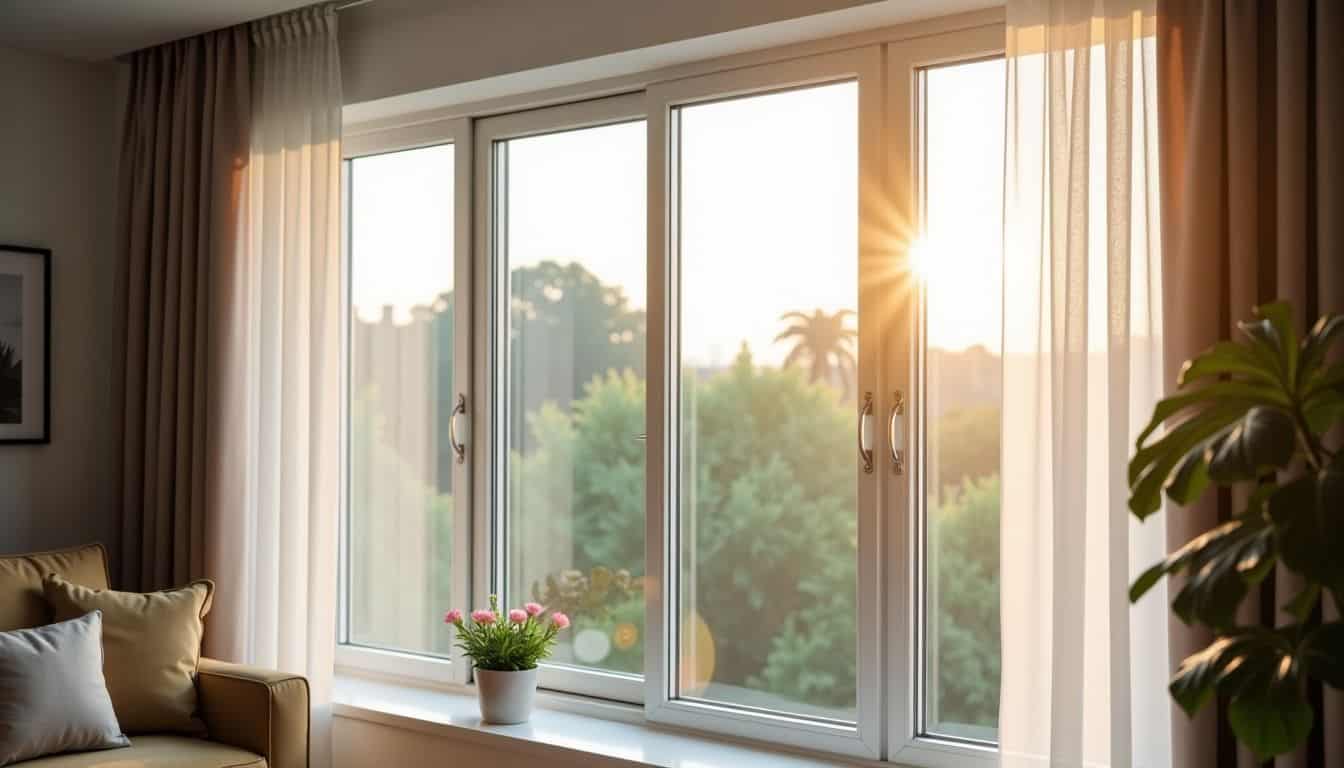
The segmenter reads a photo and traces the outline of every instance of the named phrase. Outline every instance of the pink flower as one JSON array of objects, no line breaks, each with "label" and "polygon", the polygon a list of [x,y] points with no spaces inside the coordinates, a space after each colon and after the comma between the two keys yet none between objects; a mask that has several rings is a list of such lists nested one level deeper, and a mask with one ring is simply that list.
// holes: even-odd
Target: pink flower
[{"label": "pink flower", "polygon": [[488,625],[497,622],[497,616],[493,611],[487,610],[476,610],[471,613],[471,620],[478,624],[484,624]]},{"label": "pink flower", "polygon": [[545,610],[543,606],[535,602],[529,602],[524,604],[523,608],[529,616],[537,616]]},{"label": "pink flower", "polygon": [[564,629],[570,627],[570,620],[568,616],[561,612],[554,612],[551,617],[551,622],[559,629]]},{"label": "pink flower", "polygon": [[460,609],[452,609],[445,614],[444,621],[449,624],[456,624],[462,621],[463,613]]},{"label": "pink flower", "polygon": [[516,608],[509,611],[508,616],[509,620],[513,623],[518,624],[525,622],[529,618],[528,613],[521,609]]}]

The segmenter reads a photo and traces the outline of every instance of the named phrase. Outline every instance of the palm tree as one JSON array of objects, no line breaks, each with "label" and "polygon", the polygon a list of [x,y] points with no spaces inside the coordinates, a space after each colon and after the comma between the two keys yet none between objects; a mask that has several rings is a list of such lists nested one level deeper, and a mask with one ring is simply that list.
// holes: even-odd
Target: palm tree
[{"label": "palm tree", "polygon": [[857,364],[853,350],[857,332],[845,326],[846,317],[856,314],[851,310],[843,309],[829,314],[818,308],[810,315],[796,311],[786,313],[779,319],[794,322],[776,337],[775,342],[795,339],[793,348],[784,360],[784,367],[796,365],[806,360],[812,382],[823,381],[838,387],[846,397],[850,393]]}]

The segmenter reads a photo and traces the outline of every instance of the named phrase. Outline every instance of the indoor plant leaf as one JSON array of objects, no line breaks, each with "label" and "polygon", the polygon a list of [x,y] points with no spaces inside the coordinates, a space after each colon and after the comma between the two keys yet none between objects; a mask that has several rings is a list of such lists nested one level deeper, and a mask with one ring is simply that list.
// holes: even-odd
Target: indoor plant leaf
[{"label": "indoor plant leaf", "polygon": [[1252,585],[1262,580],[1274,562],[1273,530],[1259,518],[1242,518],[1221,529],[1223,534],[1207,540],[1183,566],[1188,572],[1188,578],[1173,601],[1173,610],[1187,624],[1197,621],[1216,628],[1232,626],[1236,610]]},{"label": "indoor plant leaf", "polygon": [[[1325,315],[1318,320],[1302,343],[1302,349],[1298,364],[1298,382],[1303,391],[1319,381],[1320,367],[1328,357],[1332,345],[1344,337],[1344,315]],[[1344,373],[1337,362],[1333,369],[1338,373]]]},{"label": "indoor plant leaf", "polygon": [[1162,491],[1172,472],[1189,451],[1201,448],[1204,441],[1241,417],[1245,411],[1244,406],[1232,403],[1216,403],[1177,425],[1155,442],[1138,450],[1129,464],[1129,476],[1131,487],[1130,508],[1141,520],[1158,510]]},{"label": "indoor plant leaf", "polygon": [[1228,708],[1228,720],[1236,736],[1262,760],[1291,751],[1304,741],[1310,733],[1314,718],[1313,712],[1305,697],[1297,663],[1291,656],[1273,654],[1260,651],[1248,657],[1246,664],[1249,671],[1230,700]]},{"label": "indoor plant leaf", "polygon": [[1273,367],[1284,387],[1292,391],[1298,356],[1298,343],[1293,321],[1291,305],[1286,302],[1275,302],[1255,308],[1256,319],[1239,323],[1239,327],[1252,341],[1250,349]]},{"label": "indoor plant leaf", "polygon": [[1218,689],[1227,693],[1237,690],[1243,680],[1259,666],[1272,665],[1281,655],[1275,652],[1267,631],[1255,629],[1241,629],[1217,638],[1206,647],[1184,659],[1169,684],[1169,690],[1173,698],[1190,717],[1196,714]]},{"label": "indoor plant leaf", "polygon": [[1148,424],[1135,441],[1141,447],[1160,425],[1183,410],[1199,404],[1217,403],[1226,404],[1239,403],[1247,407],[1262,405],[1289,407],[1292,401],[1279,387],[1241,381],[1221,381],[1176,394],[1159,401]]},{"label": "indoor plant leaf", "polygon": [[1190,575],[1173,602],[1173,610],[1187,623],[1197,620],[1217,626],[1230,626],[1236,608],[1251,586],[1262,579],[1274,562],[1273,531],[1262,518],[1252,515],[1233,520],[1193,539],[1160,563],[1148,569],[1132,585],[1129,593],[1131,601],[1136,601],[1165,574],[1190,570]]},{"label": "indoor plant leaf", "polygon": [[1337,554],[1344,550],[1344,470],[1331,467],[1319,473],[1306,475],[1278,488],[1269,499],[1268,512],[1274,524],[1283,562],[1290,568],[1338,593],[1344,586],[1344,559]]},{"label": "indoor plant leaf", "polygon": [[[1197,500],[1211,485],[1247,488],[1243,509],[1231,520],[1201,534],[1138,577],[1129,590],[1136,601],[1166,575],[1180,572],[1185,578],[1171,605],[1184,622],[1210,626],[1217,636],[1213,644],[1185,660],[1169,685],[1174,700],[1192,714],[1218,693],[1228,699],[1228,717],[1236,737],[1263,759],[1298,748],[1311,732],[1314,714],[1304,692],[1311,679],[1344,687],[1344,621],[1311,628],[1308,623],[1325,595],[1344,611],[1344,525],[1344,452],[1324,437],[1344,421],[1344,361],[1331,361],[1344,334],[1344,316],[1323,316],[1298,342],[1292,306],[1281,302],[1258,307],[1253,320],[1239,324],[1244,338],[1215,345],[1185,365],[1178,383],[1182,388],[1197,381],[1199,386],[1162,400],[1140,435],[1129,468],[1131,510],[1142,519],[1160,507],[1162,493],[1181,506]],[[1278,564],[1303,578],[1303,587],[1283,608],[1296,622],[1276,628],[1235,626],[1236,611],[1252,588]],[[1165,423],[1169,428],[1159,439],[1151,439]]]},{"label": "indoor plant leaf", "polygon": [[1310,632],[1304,641],[1300,650],[1301,663],[1307,674],[1324,682],[1337,689],[1344,689],[1344,656],[1341,652],[1344,647],[1344,621],[1333,621],[1319,626]]},{"label": "indoor plant leaf", "polygon": [[1217,444],[1210,446],[1208,460],[1208,477],[1221,484],[1254,479],[1265,471],[1286,467],[1295,453],[1296,445],[1295,423],[1291,415],[1277,408],[1257,406],[1251,408]]},{"label": "indoor plant leaf", "polygon": [[1239,374],[1254,382],[1279,388],[1280,383],[1274,372],[1273,366],[1266,365],[1266,358],[1253,352],[1245,345],[1231,341],[1223,341],[1217,343],[1196,357],[1184,364],[1178,378],[1178,387],[1182,388],[1201,379]]}]

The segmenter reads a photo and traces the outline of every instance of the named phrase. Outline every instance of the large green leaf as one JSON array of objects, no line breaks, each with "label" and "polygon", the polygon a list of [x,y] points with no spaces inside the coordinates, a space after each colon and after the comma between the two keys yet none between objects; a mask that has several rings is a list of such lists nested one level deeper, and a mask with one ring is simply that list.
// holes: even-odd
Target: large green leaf
[{"label": "large green leaf", "polygon": [[1129,594],[1131,601],[1137,601],[1167,573],[1189,572],[1189,576],[1173,601],[1173,610],[1187,623],[1198,621],[1217,627],[1226,627],[1232,624],[1236,609],[1253,585],[1262,580],[1275,561],[1273,546],[1273,530],[1264,518],[1257,515],[1247,515],[1224,524],[1193,539],[1161,562],[1145,571],[1131,586]]},{"label": "large green leaf", "polygon": [[1254,641],[1246,635],[1233,635],[1217,638],[1208,646],[1183,660],[1168,687],[1173,698],[1189,716],[1195,715],[1213,696],[1220,680],[1229,668],[1241,664],[1247,648]]},{"label": "large green leaf", "polygon": [[1233,520],[1196,537],[1159,563],[1151,567],[1136,579],[1129,592],[1131,602],[1136,602],[1163,576],[1171,572],[1178,572],[1183,569],[1214,540],[1235,535],[1244,525],[1242,520]]},{"label": "large green leaf", "polygon": [[1344,621],[1336,621],[1323,624],[1311,631],[1303,642],[1300,652],[1303,668],[1310,677],[1318,679],[1337,689],[1344,689]]},{"label": "large green leaf", "polygon": [[1298,364],[1298,391],[1303,392],[1315,384],[1319,377],[1323,363],[1328,359],[1332,345],[1344,338],[1344,315],[1325,315],[1318,320],[1302,343],[1302,349]]},{"label": "large green leaf", "polygon": [[1263,384],[1238,381],[1223,381],[1186,391],[1159,401],[1148,424],[1136,439],[1136,446],[1141,448],[1146,441],[1165,421],[1192,406],[1215,404],[1240,404],[1248,408],[1259,405],[1291,407],[1291,400],[1281,389]]},{"label": "large green leaf", "polygon": [[1184,364],[1177,378],[1178,387],[1183,388],[1197,381],[1208,378],[1220,378],[1230,376],[1240,376],[1254,383],[1280,388],[1281,383],[1276,373],[1272,358],[1252,351],[1250,345],[1222,340]]},{"label": "large green leaf", "polygon": [[[1334,621],[1311,629],[1307,623],[1326,594],[1344,611],[1344,462],[1344,451],[1332,450],[1325,436],[1344,422],[1344,364],[1334,354],[1344,336],[1344,316],[1324,316],[1299,341],[1291,305],[1281,302],[1258,307],[1254,320],[1238,324],[1245,337],[1216,344],[1184,366],[1179,381],[1181,392],[1160,402],[1138,439],[1129,467],[1130,509],[1142,519],[1160,507],[1162,493],[1181,506],[1195,501],[1211,486],[1251,485],[1244,509],[1232,520],[1197,537],[1140,576],[1130,588],[1130,600],[1137,600],[1168,574],[1183,573],[1185,582],[1172,601],[1173,611],[1186,622],[1210,626],[1221,636],[1209,647],[1185,660],[1170,684],[1173,698],[1192,715],[1217,692],[1227,697],[1229,721],[1237,738],[1263,759],[1298,748],[1311,731],[1314,715],[1304,694],[1308,679],[1344,688],[1344,622]],[[1235,614],[1251,588],[1271,572],[1277,562],[1304,577],[1304,587],[1283,608],[1297,623],[1274,629],[1235,626]]]},{"label": "large green leaf", "polygon": [[1293,458],[1297,445],[1295,423],[1291,415],[1277,408],[1257,406],[1250,409],[1233,429],[1218,444],[1210,446],[1208,458],[1208,475],[1214,481],[1224,485],[1239,481],[1252,480],[1269,470],[1276,470],[1287,466]]},{"label": "large green leaf", "polygon": [[1131,487],[1130,510],[1142,520],[1158,510],[1162,491],[1176,466],[1192,450],[1203,450],[1202,443],[1245,414],[1245,407],[1238,404],[1217,403],[1177,425],[1154,443],[1138,450],[1129,463],[1129,475]]},{"label": "large green leaf", "polygon": [[1276,302],[1257,307],[1255,311],[1256,320],[1238,323],[1239,327],[1252,341],[1251,350],[1264,361],[1272,363],[1283,385],[1290,391],[1294,391],[1294,379],[1299,351],[1291,305],[1286,302]]},{"label": "large green leaf", "polygon": [[1299,623],[1305,623],[1320,603],[1321,589],[1320,585],[1315,583],[1309,583],[1300,590],[1297,595],[1284,606],[1283,611],[1291,616]]},{"label": "large green leaf", "polygon": [[1291,657],[1266,654],[1250,656],[1246,662],[1250,670],[1239,691],[1233,694],[1228,707],[1228,720],[1236,736],[1262,760],[1294,750],[1305,741],[1312,729],[1314,714],[1305,696],[1298,666]]},{"label": "large green leaf", "polygon": [[1183,661],[1168,687],[1174,699],[1191,717],[1218,692],[1229,697],[1229,720],[1238,738],[1263,758],[1289,751],[1301,744],[1310,732],[1314,715],[1303,693],[1301,651],[1297,651],[1293,640],[1301,631],[1294,626],[1275,630],[1248,628],[1231,631]]},{"label": "large green leaf", "polygon": [[1225,427],[1220,432],[1196,446],[1183,457],[1164,485],[1164,490],[1169,499],[1181,505],[1187,505],[1199,498],[1207,487],[1210,481],[1209,468],[1210,447],[1223,441],[1233,428]]},{"label": "large green leaf", "polygon": [[1233,522],[1241,524],[1219,528],[1225,532],[1206,541],[1182,567],[1189,575],[1172,603],[1173,610],[1187,625],[1197,621],[1215,628],[1227,628],[1234,624],[1236,610],[1253,585],[1262,581],[1275,561],[1273,530],[1258,518],[1244,518]]},{"label": "large green leaf", "polygon": [[[1312,434],[1318,436],[1325,435],[1344,419],[1344,378],[1339,383],[1330,387],[1324,387],[1313,390],[1312,394],[1305,398],[1301,406],[1303,417]],[[1340,375],[1344,377],[1344,367]]]},{"label": "large green leaf", "polygon": [[1344,589],[1344,538],[1344,470],[1332,466],[1319,473],[1306,475],[1278,488],[1269,499],[1268,512],[1273,521],[1283,562],[1290,568],[1336,592]]}]

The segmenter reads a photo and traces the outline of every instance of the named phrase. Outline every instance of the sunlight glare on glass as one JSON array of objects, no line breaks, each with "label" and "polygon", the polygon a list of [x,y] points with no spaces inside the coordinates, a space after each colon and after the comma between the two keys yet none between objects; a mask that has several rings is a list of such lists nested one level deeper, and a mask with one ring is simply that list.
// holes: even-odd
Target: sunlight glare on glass
[{"label": "sunlight glare on glass", "polygon": [[911,243],[908,250],[908,260],[911,272],[923,285],[930,285],[936,282],[941,282],[941,275],[945,265],[940,255],[928,237],[919,237]]}]

